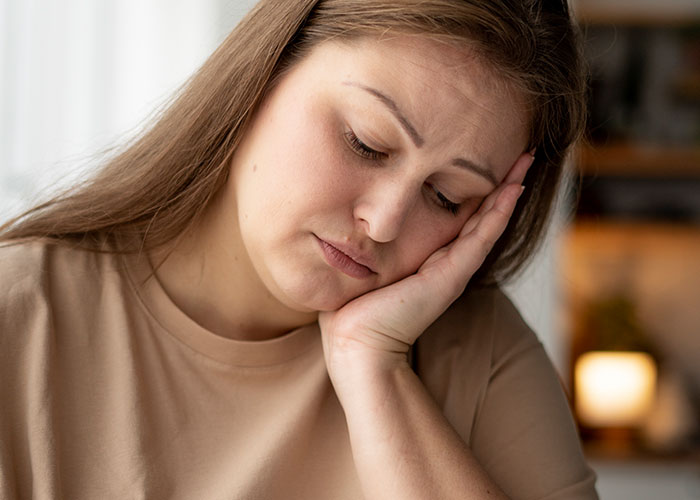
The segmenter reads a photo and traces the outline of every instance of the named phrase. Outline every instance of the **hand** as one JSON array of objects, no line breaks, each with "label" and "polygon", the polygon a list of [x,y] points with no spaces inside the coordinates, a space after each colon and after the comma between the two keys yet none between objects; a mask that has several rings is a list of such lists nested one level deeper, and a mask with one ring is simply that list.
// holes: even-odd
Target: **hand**
[{"label": "hand", "polygon": [[362,370],[373,369],[389,369],[406,363],[406,354],[409,348],[423,332],[464,290],[468,282],[480,266],[506,227],[522,190],[521,184],[534,158],[530,153],[524,153],[517,160],[502,183],[482,203],[478,211],[468,219],[457,238],[428,257],[416,273],[394,283],[367,293],[349,302],[336,311],[320,313],[319,319],[327,368],[332,381],[338,391],[338,373],[350,368]]}]

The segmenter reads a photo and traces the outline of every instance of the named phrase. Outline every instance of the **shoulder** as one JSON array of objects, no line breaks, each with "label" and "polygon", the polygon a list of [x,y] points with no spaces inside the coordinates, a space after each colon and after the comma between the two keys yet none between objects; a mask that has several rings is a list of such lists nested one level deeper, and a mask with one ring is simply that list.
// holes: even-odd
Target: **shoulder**
[{"label": "shoulder", "polygon": [[115,270],[114,256],[81,250],[68,245],[45,240],[36,240],[24,242],[5,242],[0,245],[0,281],[3,285],[0,289],[0,323],[4,331],[27,331],[34,322],[51,320],[56,309],[62,309],[71,304],[76,305],[98,298],[101,278]]},{"label": "shoulder", "polygon": [[[416,371],[452,425],[472,451],[481,464],[507,493],[529,498],[596,498],[593,486],[595,478],[582,456],[574,422],[558,376],[538,339],[505,294],[496,287],[471,291],[459,299],[419,338],[416,351]],[[532,477],[541,478],[537,483],[532,483]]]},{"label": "shoulder", "polygon": [[3,330],[7,330],[12,322],[17,325],[17,321],[23,317],[29,316],[40,307],[41,299],[48,287],[48,264],[50,251],[46,242],[40,241],[33,241],[29,242],[8,242],[0,245],[0,281],[3,285],[0,289],[0,320],[4,325]]},{"label": "shoulder", "polygon": [[525,353],[544,352],[538,339],[522,318],[518,311],[507,296],[497,286],[470,290],[457,299],[424,333],[418,340],[413,350],[413,364],[419,377],[448,418],[465,440],[469,442],[481,407],[495,377],[504,365],[512,364],[512,360],[520,358]]},{"label": "shoulder", "polygon": [[18,242],[11,241],[0,243],[0,275],[5,284],[11,286],[17,281],[22,282],[37,278],[40,273],[39,269],[44,261],[47,253],[47,243],[42,241]]},{"label": "shoulder", "polygon": [[[70,245],[47,240],[40,239],[31,241],[15,242],[11,241],[0,243],[0,276],[13,292],[22,291],[28,289],[34,290],[38,287],[45,287],[47,283],[59,278],[68,279],[75,279],[104,267],[104,260],[113,260],[105,254],[101,254],[80,249]],[[7,294],[8,287],[4,287]]]},{"label": "shoulder", "polygon": [[503,291],[497,287],[488,287],[469,291],[456,300],[431,326],[420,338],[420,350],[436,354],[442,350],[458,351],[474,362],[477,357],[482,364],[490,367],[489,371],[497,366],[500,361],[520,351],[542,346],[537,337],[524,320],[517,309]]}]

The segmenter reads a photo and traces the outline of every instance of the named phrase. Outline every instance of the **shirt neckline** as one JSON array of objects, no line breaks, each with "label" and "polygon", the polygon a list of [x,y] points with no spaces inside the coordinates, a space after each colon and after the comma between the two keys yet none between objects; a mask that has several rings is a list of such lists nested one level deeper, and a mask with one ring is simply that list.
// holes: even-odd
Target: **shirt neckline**
[{"label": "shirt neckline", "polygon": [[245,367],[268,366],[288,362],[300,356],[314,347],[321,347],[320,330],[317,323],[303,326],[273,339],[258,341],[246,341],[227,338],[212,332],[198,324],[174,303],[157,278],[146,253],[121,255],[130,286],[150,316],[168,333],[192,349],[216,361],[230,365]]}]

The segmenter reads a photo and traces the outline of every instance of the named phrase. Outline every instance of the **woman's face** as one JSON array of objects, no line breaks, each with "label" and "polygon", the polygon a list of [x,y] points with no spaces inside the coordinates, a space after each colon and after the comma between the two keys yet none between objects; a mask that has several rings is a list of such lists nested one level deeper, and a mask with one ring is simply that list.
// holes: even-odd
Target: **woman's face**
[{"label": "woman's face", "polygon": [[366,39],[350,43],[328,42],[320,45],[288,72],[263,102],[233,159],[232,172],[224,197],[231,218],[255,275],[277,301],[298,311],[333,310],[361,294],[396,281],[416,271],[431,253],[451,241],[483,200],[504,177],[526,146],[527,118],[518,96],[505,90],[469,53],[420,37],[403,36],[381,41]]}]

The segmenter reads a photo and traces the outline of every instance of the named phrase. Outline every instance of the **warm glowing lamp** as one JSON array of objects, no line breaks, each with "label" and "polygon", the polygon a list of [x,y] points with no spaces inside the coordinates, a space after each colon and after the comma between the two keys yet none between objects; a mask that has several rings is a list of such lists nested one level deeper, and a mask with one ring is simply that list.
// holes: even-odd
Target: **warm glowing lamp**
[{"label": "warm glowing lamp", "polygon": [[575,363],[576,411],[582,424],[592,428],[629,427],[637,427],[643,424],[653,404],[656,384],[656,364],[649,354],[640,352],[604,351],[593,351],[582,354]]}]

